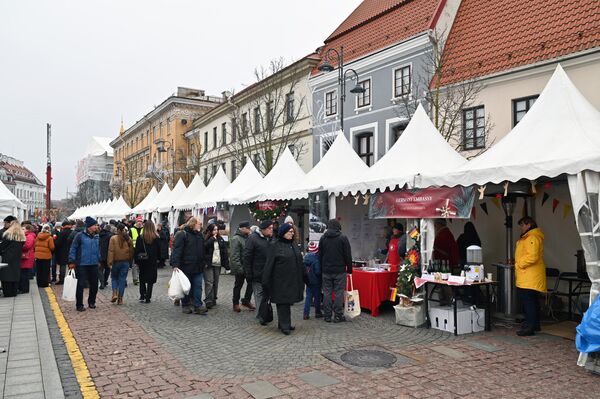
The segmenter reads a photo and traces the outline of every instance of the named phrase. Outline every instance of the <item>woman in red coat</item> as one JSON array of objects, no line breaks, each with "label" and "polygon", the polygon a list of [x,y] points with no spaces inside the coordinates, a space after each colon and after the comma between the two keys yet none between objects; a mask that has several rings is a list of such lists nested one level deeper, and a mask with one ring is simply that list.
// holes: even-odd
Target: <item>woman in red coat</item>
[{"label": "woman in red coat", "polygon": [[22,227],[26,238],[22,249],[21,266],[21,270],[19,286],[19,291],[22,293],[29,293],[29,280],[32,275],[35,258],[34,250],[36,237],[34,227],[30,224],[26,224]]}]

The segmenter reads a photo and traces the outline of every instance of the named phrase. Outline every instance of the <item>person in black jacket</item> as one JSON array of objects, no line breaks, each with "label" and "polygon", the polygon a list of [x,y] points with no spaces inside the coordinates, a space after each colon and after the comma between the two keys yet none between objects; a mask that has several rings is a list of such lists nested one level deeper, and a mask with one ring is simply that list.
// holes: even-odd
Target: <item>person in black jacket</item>
[{"label": "person in black jacket", "polygon": [[273,234],[273,222],[269,220],[265,220],[259,224],[259,229],[250,235],[246,242],[243,254],[243,263],[246,276],[247,282],[252,285],[257,311],[256,317],[262,325],[266,324],[259,316],[259,310],[263,295],[262,276],[264,266],[267,260],[268,250],[270,244],[270,240]]},{"label": "person in black jacket", "polygon": [[151,303],[153,287],[157,279],[157,270],[160,252],[160,247],[159,238],[153,222],[149,220],[144,223],[143,232],[137,239],[134,252],[134,261],[139,267],[139,279],[140,283],[139,288],[140,295],[139,302]]},{"label": "person in black jacket", "polygon": [[165,262],[169,257],[169,243],[170,237],[168,229],[163,228],[163,224],[156,224],[156,228],[159,238],[160,247],[160,251],[158,261],[159,259],[158,267],[161,268],[165,267]]},{"label": "person in black jacket", "polygon": [[343,301],[344,289],[346,285],[346,273],[352,274],[352,257],[350,244],[346,236],[341,233],[341,225],[336,219],[330,219],[327,224],[327,230],[321,238],[319,242],[319,254],[322,272],[324,297],[323,302],[323,307],[324,319],[327,323],[332,321],[332,292],[335,292],[335,301],[333,305],[334,322],[342,322],[346,320],[343,314]]},{"label": "person in black jacket", "polygon": [[68,259],[69,251],[70,247],[69,238],[72,232],[73,222],[68,220],[62,223],[62,229],[58,235],[55,244],[55,257],[57,265],[59,269],[59,280],[55,285],[63,285],[66,274],[66,270],[68,263]]},{"label": "person in black jacket", "polygon": [[277,311],[279,324],[279,328],[284,335],[289,335],[291,330],[296,329],[291,323],[291,305],[298,302],[302,301],[303,295],[305,276],[304,268],[302,258],[298,247],[294,240],[294,230],[292,224],[285,223],[280,226],[278,233],[278,239],[270,246],[266,263],[262,275],[262,282],[264,293],[270,297],[271,301],[277,305]]},{"label": "person in black jacket", "polygon": [[[194,216],[188,220],[184,229],[179,231],[175,236],[170,262],[174,270],[181,270],[187,277],[192,285],[189,294],[185,296],[181,302],[183,313],[189,313],[204,314],[208,311],[202,302],[202,290],[203,274],[207,261],[205,251],[204,240],[201,231],[201,223]],[[193,304],[193,311],[190,305]]]},{"label": "person in black jacket", "polygon": [[4,223],[9,227],[4,229],[0,238],[0,253],[3,263],[7,263],[7,266],[0,268],[0,281],[2,285],[3,297],[13,297],[17,295],[19,283],[21,276],[21,266],[22,249],[26,239],[24,233],[17,220],[11,216],[12,219]]},{"label": "person in black jacket", "polygon": [[99,286],[100,289],[104,289],[108,283],[108,279],[110,274],[110,269],[107,264],[108,250],[110,239],[114,234],[111,231],[111,224],[105,224],[99,235],[100,256],[99,271],[98,276],[100,285]]},{"label": "person in black jacket", "polygon": [[217,224],[209,224],[205,233],[205,249],[207,262],[207,266],[204,273],[205,291],[205,306],[209,309],[216,305],[221,267],[225,267],[225,269],[229,269],[229,258],[227,248],[227,244],[224,239],[220,236]]}]

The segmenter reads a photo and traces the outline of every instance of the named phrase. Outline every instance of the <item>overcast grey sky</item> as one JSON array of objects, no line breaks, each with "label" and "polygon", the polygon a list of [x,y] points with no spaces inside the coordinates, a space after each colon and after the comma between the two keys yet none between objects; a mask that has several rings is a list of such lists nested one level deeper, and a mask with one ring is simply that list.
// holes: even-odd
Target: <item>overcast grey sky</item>
[{"label": "overcast grey sky", "polygon": [[224,90],[238,90],[253,81],[252,70],[274,58],[283,57],[290,62],[313,52],[362,0],[222,0],[211,2],[203,0],[108,0],[97,1],[53,0],[0,1],[0,152],[21,159],[41,180],[45,181],[46,149],[45,123],[52,123],[53,199],[65,198],[66,190],[75,191],[75,166],[92,136],[117,137],[121,116],[128,127],[181,86],[205,89],[207,94],[218,95]]}]

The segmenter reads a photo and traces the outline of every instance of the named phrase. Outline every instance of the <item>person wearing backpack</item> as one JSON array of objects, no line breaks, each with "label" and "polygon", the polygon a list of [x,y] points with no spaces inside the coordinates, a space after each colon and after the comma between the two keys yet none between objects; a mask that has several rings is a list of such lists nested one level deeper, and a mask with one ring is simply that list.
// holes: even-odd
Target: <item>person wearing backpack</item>
[{"label": "person wearing backpack", "polygon": [[188,314],[206,314],[207,310],[202,301],[202,293],[203,275],[207,262],[204,240],[201,230],[202,226],[199,220],[193,217],[188,220],[183,230],[178,231],[175,236],[171,256],[170,263],[174,271],[180,271],[184,273],[191,283],[191,287],[189,293],[181,300],[182,312]]}]

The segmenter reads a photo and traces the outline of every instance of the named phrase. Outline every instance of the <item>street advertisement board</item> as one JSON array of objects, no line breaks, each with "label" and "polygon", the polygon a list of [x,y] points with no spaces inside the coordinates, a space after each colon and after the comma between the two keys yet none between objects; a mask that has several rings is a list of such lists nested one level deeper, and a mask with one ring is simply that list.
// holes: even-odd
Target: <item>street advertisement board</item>
[{"label": "street advertisement board", "polygon": [[309,240],[312,241],[318,242],[320,238],[324,233],[326,229],[326,224],[329,217],[328,196],[328,191],[321,191],[319,192],[309,193]]}]

